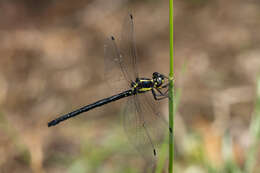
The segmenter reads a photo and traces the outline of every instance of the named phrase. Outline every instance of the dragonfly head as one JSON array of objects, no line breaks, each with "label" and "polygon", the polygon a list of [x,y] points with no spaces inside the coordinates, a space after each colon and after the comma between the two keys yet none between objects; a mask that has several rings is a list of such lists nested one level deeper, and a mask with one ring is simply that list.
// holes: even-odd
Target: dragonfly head
[{"label": "dragonfly head", "polygon": [[165,80],[165,76],[157,72],[154,72],[153,75],[153,79],[155,87],[159,87],[163,85]]}]

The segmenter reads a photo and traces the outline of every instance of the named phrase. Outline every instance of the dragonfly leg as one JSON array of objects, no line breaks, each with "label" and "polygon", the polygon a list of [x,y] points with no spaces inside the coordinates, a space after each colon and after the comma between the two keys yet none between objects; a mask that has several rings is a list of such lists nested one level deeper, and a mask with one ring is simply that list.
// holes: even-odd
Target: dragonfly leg
[{"label": "dragonfly leg", "polygon": [[169,86],[169,83],[164,84],[166,85],[161,86],[161,88],[165,88]]},{"label": "dragonfly leg", "polygon": [[153,89],[152,88],[152,93],[155,100],[161,100],[167,98],[168,98],[168,94],[164,95],[164,92],[163,94],[160,90],[160,92],[156,89],[160,94],[156,94],[155,90]]},{"label": "dragonfly leg", "polygon": [[167,86],[167,89],[163,94],[159,88],[155,88],[162,96],[166,96],[167,95],[169,99],[168,93],[169,89],[169,87],[168,89],[169,83],[168,83],[164,85],[160,88],[166,88]]},{"label": "dragonfly leg", "polygon": [[168,87],[167,90],[163,93],[160,89],[156,88],[155,87],[156,91],[158,91],[160,94],[160,96],[164,96],[168,95]]}]

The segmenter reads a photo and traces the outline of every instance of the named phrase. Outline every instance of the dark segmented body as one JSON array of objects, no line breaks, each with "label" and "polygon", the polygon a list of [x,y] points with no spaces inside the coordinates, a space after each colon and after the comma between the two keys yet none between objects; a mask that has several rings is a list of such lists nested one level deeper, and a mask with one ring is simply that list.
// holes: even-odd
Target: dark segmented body
[{"label": "dark segmented body", "polygon": [[135,92],[131,89],[132,90],[128,90],[116,95],[112,96],[108,98],[103,99],[96,102],[83,107],[78,109],[74,111],[64,115],[58,118],[53,120],[48,123],[48,127],[56,125],[61,122],[65,120],[75,116],[84,112],[86,112],[97,107],[101,106],[114,101],[121,99],[125,97],[131,96],[135,94]]},{"label": "dark segmented body", "polygon": [[151,90],[151,89],[154,85],[153,80],[146,78],[138,78],[135,80],[137,81],[132,83],[132,89],[128,90],[113,96],[100,100],[96,102],[83,107],[76,110],[72,112],[66,114],[58,118],[53,120],[48,123],[48,127],[53,126],[54,126],[65,120],[73,117],[77,115],[95,108],[123,98],[126,97],[134,95],[138,93],[142,93]]}]

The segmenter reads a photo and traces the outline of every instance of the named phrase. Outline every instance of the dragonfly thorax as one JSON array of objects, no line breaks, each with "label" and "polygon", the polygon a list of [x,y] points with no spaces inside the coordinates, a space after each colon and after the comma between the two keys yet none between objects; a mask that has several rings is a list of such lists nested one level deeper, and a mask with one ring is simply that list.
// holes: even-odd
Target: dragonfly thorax
[{"label": "dragonfly thorax", "polygon": [[136,78],[136,81],[131,83],[131,86],[135,92],[140,93],[141,93],[152,90],[154,88],[159,88],[163,85],[165,76],[157,72],[155,72],[153,73],[153,77],[152,79],[148,78]]},{"label": "dragonfly thorax", "polygon": [[139,93],[143,93],[144,92],[149,91],[153,88],[154,84],[152,79],[146,78],[136,78],[136,81],[131,83],[131,87],[133,88],[135,92]]}]

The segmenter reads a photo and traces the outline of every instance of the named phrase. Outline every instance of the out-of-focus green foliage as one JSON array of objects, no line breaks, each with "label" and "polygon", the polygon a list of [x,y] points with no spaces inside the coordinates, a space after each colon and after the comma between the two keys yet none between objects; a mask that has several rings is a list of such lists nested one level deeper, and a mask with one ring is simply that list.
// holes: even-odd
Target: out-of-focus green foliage
[{"label": "out-of-focus green foliage", "polygon": [[260,76],[259,74],[257,81],[257,97],[255,105],[255,108],[251,122],[250,129],[251,144],[247,155],[245,167],[245,172],[248,173],[253,173],[255,169],[256,170],[260,168],[256,164],[258,156],[257,153],[259,153],[260,143]]}]

